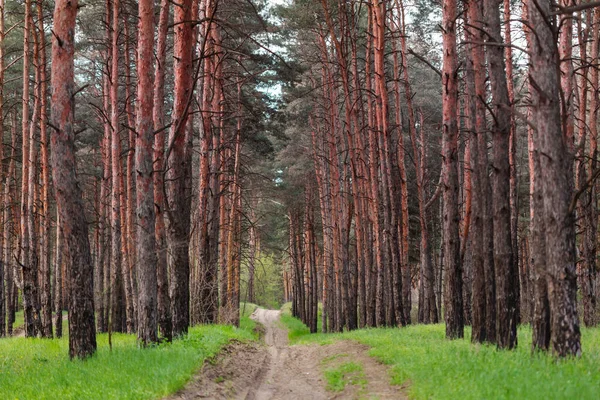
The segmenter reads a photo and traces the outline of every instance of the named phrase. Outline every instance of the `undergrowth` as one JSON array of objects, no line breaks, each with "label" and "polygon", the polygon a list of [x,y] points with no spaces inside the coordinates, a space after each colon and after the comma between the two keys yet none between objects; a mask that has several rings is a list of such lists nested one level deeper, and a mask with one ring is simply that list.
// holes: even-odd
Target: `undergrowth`
[{"label": "undergrowth", "polygon": [[600,399],[600,328],[582,329],[583,356],[579,359],[557,360],[549,354],[531,354],[531,329],[526,326],[520,327],[518,334],[518,348],[513,351],[499,351],[495,346],[470,344],[470,329],[465,329],[466,339],[450,341],[445,339],[444,325],[414,325],[404,328],[388,328],[366,329],[334,334],[309,334],[308,328],[287,313],[281,317],[288,330],[291,343],[315,343],[326,344],[337,340],[352,339],[371,347],[369,354],[389,366],[391,383],[397,385],[408,384],[407,392],[411,398],[420,399],[566,399]]}]

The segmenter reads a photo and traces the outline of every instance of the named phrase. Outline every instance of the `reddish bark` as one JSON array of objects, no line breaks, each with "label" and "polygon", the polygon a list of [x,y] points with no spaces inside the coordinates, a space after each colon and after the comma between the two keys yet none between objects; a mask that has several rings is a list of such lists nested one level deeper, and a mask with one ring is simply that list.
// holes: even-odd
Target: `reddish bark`
[{"label": "reddish bark", "polygon": [[[0,160],[4,160],[4,109],[3,105],[4,101],[4,87],[5,77],[4,70],[5,66],[4,62],[5,18],[4,12],[5,8],[5,0],[0,0]],[[0,337],[6,336],[6,321],[5,317],[7,309],[7,303],[5,293],[5,276],[8,276],[8,251],[5,251],[5,243],[10,240],[3,230],[0,234],[0,283],[0,321]],[[0,162],[0,196],[2,196],[4,206],[0,213],[0,222],[3,227],[10,223],[5,210],[8,208],[9,198],[6,193],[10,177],[4,174],[4,167],[3,162]],[[7,280],[8,286],[11,282]]]},{"label": "reddish bark", "polygon": [[42,208],[42,227],[40,239],[41,243],[40,266],[41,308],[41,315],[42,335],[45,337],[52,337],[52,307],[51,284],[51,223],[49,189],[50,185],[49,160],[49,140],[47,128],[48,117],[47,112],[47,74],[46,47],[45,32],[43,20],[43,1],[37,1],[37,9],[39,44],[39,64],[38,66],[40,78],[40,131],[41,153],[41,186],[42,194],[41,198]]},{"label": "reddish bark", "polygon": [[444,263],[446,274],[445,307],[446,337],[450,339],[460,338],[464,336],[463,308],[462,295],[462,269],[460,258],[458,192],[458,126],[457,122],[458,92],[457,60],[456,47],[456,27],[457,5],[455,0],[444,0],[443,5],[443,64],[442,75],[443,129],[444,189],[443,195],[444,213],[443,219],[444,241]]},{"label": "reddish bark", "polygon": [[165,185],[167,194],[167,228],[168,262],[171,273],[170,288],[172,322],[173,336],[179,336],[186,333],[189,325],[189,277],[190,273],[189,252],[189,230],[190,214],[189,201],[186,197],[187,167],[186,162],[187,158],[186,154],[188,144],[186,130],[188,126],[188,115],[190,103],[192,86],[192,55],[194,43],[192,16],[192,0],[184,0],[182,4],[175,8],[174,19],[175,29],[174,52],[174,74],[175,78],[174,97],[171,126],[169,132],[167,154],[167,181]]},{"label": "reddish bark", "polygon": [[139,5],[138,54],[137,63],[138,67],[137,114],[136,128],[137,136],[135,148],[136,191],[137,259],[139,263],[136,269],[139,301],[137,314],[138,340],[144,345],[158,341],[157,286],[155,227],[153,167],[153,153],[154,133],[152,117],[153,105],[152,81],[154,74],[154,25],[153,4],[152,0],[140,0]]}]

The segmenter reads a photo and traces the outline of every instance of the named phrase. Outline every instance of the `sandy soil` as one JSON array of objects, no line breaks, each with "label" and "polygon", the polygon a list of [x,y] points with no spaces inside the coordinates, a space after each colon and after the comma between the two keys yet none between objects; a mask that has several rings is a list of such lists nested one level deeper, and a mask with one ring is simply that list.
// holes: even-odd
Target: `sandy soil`
[{"label": "sandy soil", "polygon": [[[264,344],[252,343],[232,343],[213,360],[207,362],[197,376],[180,392],[167,399],[172,400],[209,399],[233,399],[256,400],[279,399],[301,400],[308,399],[402,399],[406,397],[399,387],[389,386],[389,378],[386,367],[367,355],[368,348],[355,342],[344,341],[324,346],[316,345],[288,346],[287,331],[280,326],[279,319],[280,311],[257,309],[251,317],[264,326]],[[349,361],[362,365],[367,382],[366,386],[349,385],[341,392],[327,392],[323,371]]]}]

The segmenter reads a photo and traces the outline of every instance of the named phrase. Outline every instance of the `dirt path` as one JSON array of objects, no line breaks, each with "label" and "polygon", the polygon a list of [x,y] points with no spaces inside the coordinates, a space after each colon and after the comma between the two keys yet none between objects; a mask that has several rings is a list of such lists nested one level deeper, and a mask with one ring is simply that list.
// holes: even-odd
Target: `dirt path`
[{"label": "dirt path", "polygon": [[327,399],[328,397],[324,387],[319,368],[315,368],[315,353],[303,347],[289,347],[287,331],[279,327],[279,319],[280,311],[259,309],[251,316],[265,327],[265,340],[270,356],[270,362],[267,370],[257,389],[249,393],[248,399],[262,400],[273,399]]},{"label": "dirt path", "polygon": [[[280,311],[274,310],[257,309],[251,318],[264,326],[264,344],[233,343],[220,353],[218,357],[205,365],[201,371],[185,389],[168,399],[173,400],[204,399],[233,399],[256,400],[279,399],[301,400],[350,399],[401,399],[406,398],[399,387],[389,386],[389,376],[386,368],[368,355],[368,348],[355,342],[345,341],[324,346],[316,345],[288,346],[287,330],[281,328],[279,320]],[[347,384],[343,391],[335,392],[326,390],[327,382],[324,376],[324,370],[333,369],[350,362],[360,365],[362,369],[361,383]]]}]

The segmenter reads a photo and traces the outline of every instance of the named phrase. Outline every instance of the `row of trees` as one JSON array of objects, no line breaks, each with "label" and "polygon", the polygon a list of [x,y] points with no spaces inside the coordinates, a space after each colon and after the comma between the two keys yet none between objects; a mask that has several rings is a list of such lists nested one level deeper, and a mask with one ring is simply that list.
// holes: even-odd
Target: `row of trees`
[{"label": "row of trees", "polygon": [[[597,324],[596,289],[597,195],[595,190],[597,147],[599,12],[592,3],[554,5],[550,1],[517,3],[444,0],[441,9],[426,2],[410,8],[400,0],[355,1],[294,2],[284,13],[295,18],[292,30],[296,43],[291,50],[304,67],[297,87],[287,92],[289,132],[299,136],[288,145],[295,151],[303,151],[305,169],[299,187],[306,195],[289,203],[290,270],[283,276],[294,303],[293,311],[315,331],[317,300],[323,301],[323,332],[369,326],[404,326],[412,322],[437,323],[443,310],[448,338],[463,338],[465,324],[472,325],[472,342],[497,344],[499,348],[512,349],[517,345],[517,324],[532,322],[534,348],[564,356],[581,354],[578,308],[582,308],[586,326]],[[441,54],[438,47],[440,36],[427,28],[427,19],[435,20],[441,11]],[[413,301],[418,304],[415,315],[411,315]],[[299,174],[290,167],[290,180]],[[314,215],[318,210],[321,218],[316,225]],[[321,235],[322,247],[313,243]],[[583,301],[577,304],[578,288]]]},{"label": "row of trees", "polygon": [[[242,255],[242,236],[252,224],[243,209],[256,209],[251,182],[260,162],[252,162],[258,153],[268,157],[273,148],[261,129],[265,113],[269,112],[265,95],[258,89],[272,61],[259,40],[266,27],[261,15],[264,4],[256,5],[242,1],[186,0],[176,6],[166,0],[157,5],[151,0],[135,2],[109,0],[104,4],[90,4],[78,12],[77,1],[56,1],[52,18],[46,2],[28,0],[24,3],[0,3],[0,95],[11,93],[1,103],[0,115],[11,115],[8,121],[1,120],[0,184],[3,200],[0,251],[0,336],[11,335],[21,297],[27,337],[62,335],[62,311],[68,309],[70,356],[84,358],[96,352],[96,332],[136,332],[142,346],[184,335],[191,324],[220,322],[238,325]],[[47,61],[47,42],[52,42],[52,55]],[[22,97],[20,115],[14,102]]]}]

